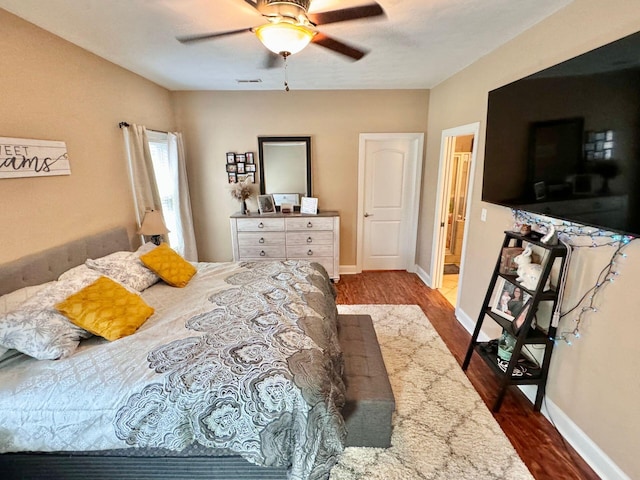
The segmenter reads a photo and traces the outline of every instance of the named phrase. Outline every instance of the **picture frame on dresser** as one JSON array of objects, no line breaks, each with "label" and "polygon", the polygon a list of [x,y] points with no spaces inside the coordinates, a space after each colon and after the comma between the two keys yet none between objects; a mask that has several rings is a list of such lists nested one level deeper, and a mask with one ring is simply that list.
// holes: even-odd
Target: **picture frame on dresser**
[{"label": "picture frame on dresser", "polygon": [[314,215],[318,213],[318,198],[314,197],[302,197],[301,202],[300,212],[303,214],[314,214]]},{"label": "picture frame on dresser", "polygon": [[296,193],[275,193],[271,195],[273,195],[276,206],[279,206],[286,203],[292,204],[296,206],[300,205],[300,195]]},{"label": "picture frame on dresser", "polygon": [[258,195],[258,206],[260,215],[267,214],[271,214],[276,213],[275,201],[274,200],[273,195],[270,194]]}]

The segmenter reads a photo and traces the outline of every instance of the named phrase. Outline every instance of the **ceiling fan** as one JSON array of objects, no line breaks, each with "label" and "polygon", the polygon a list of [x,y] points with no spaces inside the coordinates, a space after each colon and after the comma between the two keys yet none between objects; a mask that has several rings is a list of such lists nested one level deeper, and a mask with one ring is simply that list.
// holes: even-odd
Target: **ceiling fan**
[{"label": "ceiling fan", "polygon": [[[384,15],[384,11],[380,5],[375,2],[365,5],[324,12],[307,13],[312,0],[244,0],[266,18],[267,22],[259,26],[221,32],[182,36],[176,38],[182,43],[190,43],[249,32],[254,33],[270,51],[285,58],[302,50],[310,43],[315,44],[341,54],[354,60],[358,60],[365,56],[367,52],[344,43],[318,31],[317,26]],[[275,65],[273,54],[267,64],[270,68]]]}]

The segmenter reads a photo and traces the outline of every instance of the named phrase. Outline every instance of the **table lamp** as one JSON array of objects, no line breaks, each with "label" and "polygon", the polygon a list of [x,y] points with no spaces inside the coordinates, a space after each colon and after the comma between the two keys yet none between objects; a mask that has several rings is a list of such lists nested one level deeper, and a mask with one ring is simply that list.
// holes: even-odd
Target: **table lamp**
[{"label": "table lamp", "polygon": [[159,246],[162,240],[162,235],[170,233],[165,224],[161,213],[156,210],[147,210],[144,215],[141,225],[137,233],[143,235],[151,237],[151,242]]}]

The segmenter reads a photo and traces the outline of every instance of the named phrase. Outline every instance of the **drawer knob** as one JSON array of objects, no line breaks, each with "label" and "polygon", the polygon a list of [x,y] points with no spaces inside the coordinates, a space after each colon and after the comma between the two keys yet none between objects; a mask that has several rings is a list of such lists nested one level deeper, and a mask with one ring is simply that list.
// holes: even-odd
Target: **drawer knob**
[{"label": "drawer knob", "polygon": [[258,228],[264,228],[264,225],[261,221],[258,225]]},{"label": "drawer knob", "polygon": [[262,236],[259,240],[259,243],[264,244],[265,242],[264,238]]},{"label": "drawer knob", "polygon": [[313,254],[312,250],[310,248],[307,253],[308,256],[312,256]]},{"label": "drawer knob", "polygon": [[260,253],[261,258],[262,257],[266,256],[266,254],[264,250],[263,249]]},{"label": "drawer knob", "polygon": [[311,222],[308,222],[307,227],[308,228],[312,228],[313,226]]},{"label": "drawer knob", "polygon": [[313,239],[312,241],[312,237],[308,237],[307,239],[307,243],[312,243]]}]

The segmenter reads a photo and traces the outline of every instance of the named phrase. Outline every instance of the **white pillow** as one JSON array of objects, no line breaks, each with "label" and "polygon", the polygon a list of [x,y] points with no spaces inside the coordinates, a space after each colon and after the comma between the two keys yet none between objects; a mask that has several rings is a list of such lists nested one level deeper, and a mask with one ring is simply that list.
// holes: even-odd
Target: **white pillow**
[{"label": "white pillow", "polygon": [[6,313],[0,317],[0,346],[9,349],[14,349],[40,360],[51,360],[69,356],[75,351],[81,338],[88,338],[91,334],[73,324],[63,315],[54,308],[56,304],[98,279],[100,273],[87,269],[84,273],[76,275],[69,279],[51,283],[21,304],[14,310]]},{"label": "white pillow", "polygon": [[41,284],[32,286],[24,287],[4,295],[0,296],[0,314],[3,314],[16,308],[22,303],[53,282],[48,282]]},{"label": "white pillow", "polygon": [[97,259],[88,259],[85,263],[86,266],[114,280],[139,292],[144,290],[159,281],[159,277],[152,271],[142,264],[139,258],[142,254],[146,253],[156,247],[154,244],[147,243],[142,246],[135,252],[125,252],[127,251],[116,252]]}]

